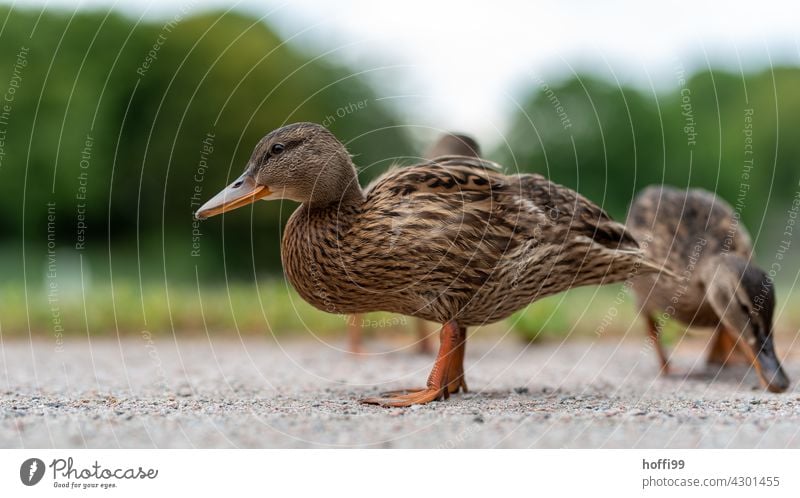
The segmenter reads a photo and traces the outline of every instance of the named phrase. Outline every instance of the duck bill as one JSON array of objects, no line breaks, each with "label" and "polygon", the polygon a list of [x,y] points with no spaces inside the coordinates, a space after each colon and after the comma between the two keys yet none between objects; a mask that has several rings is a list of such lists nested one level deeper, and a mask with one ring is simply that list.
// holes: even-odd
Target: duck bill
[{"label": "duck bill", "polygon": [[762,383],[769,391],[778,393],[786,391],[791,384],[781,365],[774,350],[771,339],[762,343],[760,349],[758,343],[754,349],[756,369]]},{"label": "duck bill", "polygon": [[736,342],[739,349],[748,359],[755,369],[763,386],[771,392],[780,393],[786,391],[790,385],[790,381],[785,373],[775,352],[771,327],[760,327],[751,325],[749,333],[753,335],[751,341],[740,340]]},{"label": "duck bill", "polygon": [[201,220],[248,205],[271,194],[269,188],[257,184],[251,175],[245,174],[216,195],[200,207],[195,214],[196,219]]}]

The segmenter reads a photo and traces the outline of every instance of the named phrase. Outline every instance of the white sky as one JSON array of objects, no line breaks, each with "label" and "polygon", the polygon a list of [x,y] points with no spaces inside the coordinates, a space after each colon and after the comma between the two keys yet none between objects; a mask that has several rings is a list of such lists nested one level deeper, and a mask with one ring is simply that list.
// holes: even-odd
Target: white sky
[{"label": "white sky", "polygon": [[[522,87],[535,86],[538,77],[551,84],[575,71],[588,69],[623,82],[659,88],[676,84],[676,64],[691,70],[711,64],[739,71],[739,67],[760,69],[779,64],[800,65],[800,8],[795,1],[692,1],[688,2],[596,1],[513,2],[502,0],[486,0],[467,7],[465,1],[371,1],[279,0],[245,1],[234,2],[240,10],[262,17],[285,38],[294,37],[295,44],[316,51],[335,50],[331,57],[374,70],[370,76],[390,84],[388,92],[410,122],[425,126],[466,131],[489,143],[497,141]],[[113,6],[132,15],[169,16],[188,4],[197,9],[225,8],[232,3],[213,0],[170,0],[142,1],[86,0],[77,5],[105,9]],[[74,10],[76,1],[17,0],[16,6],[53,6]]]}]

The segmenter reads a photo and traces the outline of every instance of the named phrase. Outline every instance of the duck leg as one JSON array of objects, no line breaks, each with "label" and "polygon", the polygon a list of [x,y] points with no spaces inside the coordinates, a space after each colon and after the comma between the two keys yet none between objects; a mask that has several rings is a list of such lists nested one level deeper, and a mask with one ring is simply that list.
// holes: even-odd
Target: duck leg
[{"label": "duck leg", "polygon": [[433,352],[433,350],[426,326],[426,321],[419,319],[415,319],[418,343],[418,352],[421,354],[429,354]]},{"label": "duck leg", "polygon": [[668,358],[663,345],[660,340],[660,332],[655,321],[653,319],[649,314],[645,314],[645,318],[647,322],[648,330],[648,336],[659,358],[661,366],[661,371],[662,375],[668,375],[670,370]]},{"label": "duck leg", "polygon": [[358,314],[347,316],[347,325],[348,335],[349,351],[354,354],[359,354],[363,352],[362,345],[362,316]]},{"label": "duck leg", "polygon": [[440,333],[440,346],[439,351],[425,388],[390,392],[384,393],[379,397],[365,398],[362,402],[368,404],[375,404],[385,406],[400,407],[426,403],[437,400],[447,399],[451,393],[455,393],[460,389],[466,390],[466,384],[464,380],[463,362],[466,338],[466,328],[460,326],[454,321],[449,321],[442,326]]},{"label": "duck leg", "polygon": [[464,393],[468,392],[468,388],[465,380],[465,376],[463,367],[463,363],[465,355],[465,349],[467,332],[465,327],[460,327],[459,332],[459,340],[454,351],[454,358],[449,365],[450,369],[448,373],[448,378],[450,382],[448,384],[448,394],[458,393],[460,389]]},{"label": "duck leg", "polygon": [[737,348],[737,337],[722,325],[715,333],[714,342],[710,351],[707,357],[707,363],[715,365],[743,365],[749,363],[747,356]]}]

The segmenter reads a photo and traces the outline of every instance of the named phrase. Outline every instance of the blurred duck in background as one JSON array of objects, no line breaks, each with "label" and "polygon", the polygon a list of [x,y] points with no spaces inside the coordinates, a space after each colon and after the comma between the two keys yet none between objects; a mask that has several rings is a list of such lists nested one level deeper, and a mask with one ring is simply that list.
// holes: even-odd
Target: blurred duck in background
[{"label": "blurred duck in background", "polygon": [[784,392],[790,383],[775,352],[772,327],[775,296],[772,280],[753,262],[753,250],[750,236],[738,220],[729,204],[712,193],[701,189],[681,190],[666,186],[651,186],[642,191],[634,200],[628,213],[627,226],[636,237],[648,259],[661,263],[664,267],[681,276],[681,280],[655,279],[649,275],[640,275],[633,280],[632,285],[648,327],[649,336],[659,357],[663,373],[669,372],[669,360],[660,339],[661,328],[667,318],[689,326],[712,327],[716,330],[708,357],[708,363],[720,365],[745,362],[754,366],[763,385],[772,392]]},{"label": "blurred duck in background", "polygon": [[[451,156],[480,157],[480,148],[476,141],[468,135],[456,133],[448,133],[443,135],[425,151],[424,156],[425,160],[433,160],[440,157]],[[362,315],[354,315],[347,318],[349,351],[355,354],[363,353],[363,327],[364,321]],[[426,322],[421,319],[414,319],[417,337],[416,347],[419,354],[430,354],[434,352],[431,335],[426,326]]]}]

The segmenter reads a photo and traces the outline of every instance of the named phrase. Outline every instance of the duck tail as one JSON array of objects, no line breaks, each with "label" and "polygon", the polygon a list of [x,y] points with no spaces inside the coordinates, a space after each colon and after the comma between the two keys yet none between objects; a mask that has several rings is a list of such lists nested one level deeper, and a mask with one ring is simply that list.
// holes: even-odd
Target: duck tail
[{"label": "duck tail", "polygon": [[676,280],[681,280],[681,276],[671,270],[665,266],[650,259],[640,248],[636,247],[635,249],[619,249],[618,252],[624,252],[632,259],[631,266],[631,276],[634,277],[641,275],[646,275],[656,273],[660,276],[663,275]]},{"label": "duck tail", "polygon": [[664,265],[651,261],[642,253],[640,253],[640,257],[638,262],[639,268],[639,273],[651,274],[656,273],[660,275],[664,275],[677,280],[683,279],[679,275],[670,270]]},{"label": "duck tail", "polygon": [[624,255],[631,265],[631,276],[656,273],[680,280],[679,276],[663,265],[649,259],[632,233],[623,225],[608,218],[605,223],[598,224],[592,236],[593,242],[601,245],[619,255]]}]

